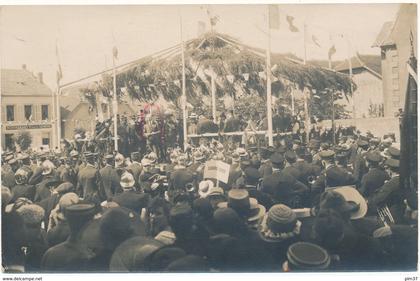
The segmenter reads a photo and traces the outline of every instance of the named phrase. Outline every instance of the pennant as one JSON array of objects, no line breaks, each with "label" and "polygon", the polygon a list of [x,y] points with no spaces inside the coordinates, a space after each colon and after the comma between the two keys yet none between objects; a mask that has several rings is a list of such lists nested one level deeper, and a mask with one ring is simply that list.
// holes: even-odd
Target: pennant
[{"label": "pennant", "polygon": [[62,72],[61,64],[59,58],[58,45],[56,41],[56,55],[58,67],[56,74],[57,85],[58,83],[59,85],[59,83],[63,77]]},{"label": "pennant", "polygon": [[269,7],[269,28],[272,29],[279,29],[280,27],[280,21],[279,10],[278,5],[268,5]]},{"label": "pennant", "polygon": [[289,16],[289,14],[286,18],[287,21],[289,25],[289,30],[292,32],[299,32],[299,29],[294,25],[293,20],[294,22],[294,18],[293,16]]},{"label": "pennant", "polygon": [[232,75],[227,75],[226,77],[229,82],[232,83],[234,82],[234,76]]},{"label": "pennant", "polygon": [[317,46],[320,48],[321,48],[321,46],[318,39],[315,35],[312,35],[312,42]]},{"label": "pennant", "polygon": [[112,50],[113,56],[115,59],[118,59],[118,50],[116,46],[114,46]]},{"label": "pennant", "polygon": [[248,81],[249,79],[249,73],[243,73],[242,75],[245,81]]},{"label": "pennant", "polygon": [[329,50],[328,53],[329,60],[331,60],[332,56],[336,53],[336,49],[334,44]]}]

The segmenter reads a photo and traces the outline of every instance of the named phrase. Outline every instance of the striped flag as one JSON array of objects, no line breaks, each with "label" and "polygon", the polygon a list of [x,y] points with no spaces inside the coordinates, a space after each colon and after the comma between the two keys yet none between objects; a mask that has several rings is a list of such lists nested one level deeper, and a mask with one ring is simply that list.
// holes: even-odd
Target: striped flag
[{"label": "striped flag", "polygon": [[294,17],[292,16],[287,15],[286,19],[288,23],[289,27],[289,30],[292,32],[299,32],[299,30],[297,26],[296,27],[294,23],[293,20],[294,22]]}]

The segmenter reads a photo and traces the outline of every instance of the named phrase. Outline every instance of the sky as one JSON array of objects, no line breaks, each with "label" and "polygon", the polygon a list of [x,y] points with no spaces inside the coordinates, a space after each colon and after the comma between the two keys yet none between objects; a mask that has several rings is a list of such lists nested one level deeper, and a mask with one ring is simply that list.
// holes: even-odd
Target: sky
[{"label": "sky", "polygon": [[[117,64],[122,64],[145,56],[179,43],[181,38],[180,23],[182,18],[182,37],[186,40],[197,36],[199,20],[207,23],[207,31],[210,27],[207,11],[220,18],[214,29],[219,32],[228,34],[251,46],[266,48],[268,40],[266,15],[268,10],[266,5],[167,5],[153,6],[149,5],[111,6],[2,6],[0,12],[0,40],[1,68],[21,68],[22,64],[26,64],[28,70],[43,73],[45,83],[52,89],[56,89],[55,80],[57,67],[56,44],[63,73],[62,83],[67,83],[108,68],[112,66],[112,48],[117,45],[118,51]],[[271,30],[271,52],[292,53],[303,58],[306,46],[306,59],[327,59],[329,49],[333,44],[337,51],[333,56],[334,60],[344,59],[355,53],[380,55],[380,49],[371,47],[384,22],[393,21],[398,10],[398,4],[289,4],[279,6],[280,30]],[[287,16],[293,16],[293,23],[300,31],[293,33],[288,30]],[[303,26],[306,26],[306,43],[304,45]],[[319,45],[313,44],[313,37]]]}]

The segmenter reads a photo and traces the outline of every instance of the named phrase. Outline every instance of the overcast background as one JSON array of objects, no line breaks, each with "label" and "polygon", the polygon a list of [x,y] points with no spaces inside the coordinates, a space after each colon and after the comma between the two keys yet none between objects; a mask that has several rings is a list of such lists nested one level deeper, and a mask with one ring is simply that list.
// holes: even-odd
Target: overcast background
[{"label": "overcast background", "polygon": [[[112,66],[112,47],[116,45],[119,52],[119,65],[180,43],[180,14],[183,22],[183,36],[185,40],[195,37],[198,31],[198,21],[205,21],[209,30],[207,10],[221,18],[215,27],[216,31],[229,34],[252,46],[265,48],[267,40],[264,32],[267,28],[265,17],[267,12],[267,5],[214,5],[210,6],[200,5],[168,5],[164,6],[2,6],[0,16],[1,68],[20,68],[24,63],[31,72],[44,72],[44,80],[51,88],[55,89],[55,76],[57,65],[55,46],[57,40],[63,73],[63,83],[69,82]],[[380,54],[380,49],[371,47],[384,22],[394,20],[399,4],[292,4],[280,6],[281,30],[272,30],[272,52],[291,52],[303,58],[303,32],[293,33],[289,32],[285,20],[286,14],[295,17],[295,24],[302,30],[303,22],[307,24],[307,59],[327,59],[328,50],[332,43],[336,46],[337,52],[334,56],[334,60],[345,59],[350,54]],[[318,38],[322,48],[310,43],[312,33]],[[346,35],[342,39],[339,34]]]}]

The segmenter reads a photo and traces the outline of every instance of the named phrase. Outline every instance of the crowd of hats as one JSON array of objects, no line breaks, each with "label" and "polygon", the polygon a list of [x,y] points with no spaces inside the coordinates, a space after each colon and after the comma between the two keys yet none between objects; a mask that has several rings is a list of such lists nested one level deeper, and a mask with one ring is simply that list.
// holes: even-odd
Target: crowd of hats
[{"label": "crowd of hats", "polygon": [[[2,212],[5,231],[3,267],[8,271],[23,267],[26,272],[89,271],[133,272],[156,271],[175,272],[292,271],[379,270],[387,266],[412,268],[418,262],[414,255],[417,243],[417,194],[402,192],[398,181],[400,152],[395,143],[387,137],[381,139],[373,136],[352,135],[341,137],[336,145],[313,139],[307,144],[298,139],[283,139],[274,146],[251,145],[246,147],[233,141],[227,142],[203,139],[183,150],[175,147],[169,151],[168,162],[160,162],[155,152],[144,153],[135,152],[128,156],[120,153],[101,155],[73,150],[66,154],[6,152],[2,154]],[[87,168],[92,169],[92,185],[99,190],[104,185],[116,186],[111,196],[95,198],[83,197],[84,183],[79,175]],[[230,165],[228,183],[203,177],[207,160],[222,161]],[[369,198],[362,188],[371,172],[377,180],[379,174],[385,178]],[[330,182],[343,182],[342,175],[356,180],[350,184],[335,186]],[[107,183],[101,172],[105,167],[114,178]],[[71,182],[63,171],[76,173],[75,181]],[[356,167],[364,173],[355,177]],[[98,157],[104,161],[98,168]],[[302,177],[304,169],[310,177]],[[331,173],[331,166],[340,172]],[[325,185],[317,190],[316,183]],[[136,174],[133,164],[139,169]]]}]

